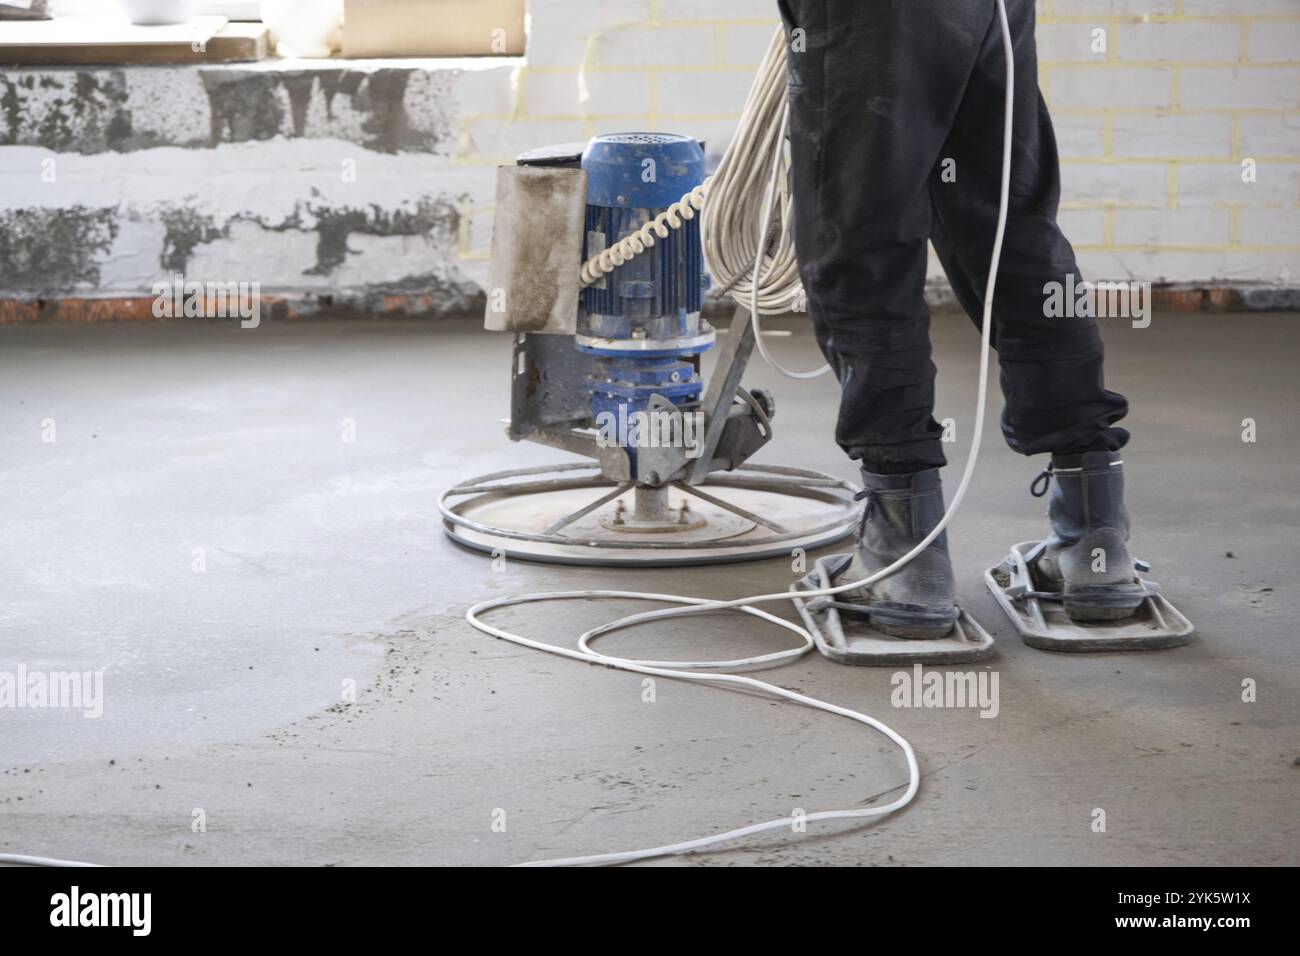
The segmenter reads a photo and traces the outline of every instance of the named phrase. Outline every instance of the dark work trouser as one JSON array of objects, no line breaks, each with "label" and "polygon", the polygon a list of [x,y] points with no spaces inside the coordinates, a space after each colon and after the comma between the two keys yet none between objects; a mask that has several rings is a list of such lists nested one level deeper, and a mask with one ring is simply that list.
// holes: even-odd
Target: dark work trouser
[{"label": "dark work trouser", "polygon": [[[817,339],[843,387],[835,439],[870,471],[896,474],[944,464],[942,429],[933,417],[935,367],[931,359],[928,311],[923,297],[928,241],[932,242],[963,308],[979,325],[999,202],[1006,61],[994,0],[779,0],[791,44],[789,59],[790,128],[797,256]],[[1103,386],[1103,347],[1093,317],[1046,317],[1044,285],[1078,275],[1073,249],[1055,224],[1060,188],[1055,136],[1037,82],[1033,0],[1006,0],[1015,60],[1014,149],[1008,222],[995,295],[993,329],[1005,402],[1001,429],[1011,448],[1024,454],[1119,449],[1128,432],[1112,425],[1127,412],[1127,400]]]}]

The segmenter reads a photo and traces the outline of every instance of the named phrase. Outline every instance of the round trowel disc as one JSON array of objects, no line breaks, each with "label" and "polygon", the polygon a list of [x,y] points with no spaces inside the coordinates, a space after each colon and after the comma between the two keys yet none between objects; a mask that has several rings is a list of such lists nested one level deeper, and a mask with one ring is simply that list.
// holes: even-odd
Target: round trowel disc
[{"label": "round trowel disc", "polygon": [[[693,565],[753,560],[821,547],[851,533],[857,509],[851,484],[813,471],[750,465],[697,485],[699,496],[678,485],[666,489],[665,511],[658,519],[637,519],[635,489],[629,487],[620,493],[589,465],[563,465],[549,468],[503,472],[462,483],[444,494],[441,507],[447,535],[472,549],[528,560],[579,565]],[[570,474],[586,470],[587,476]]]}]

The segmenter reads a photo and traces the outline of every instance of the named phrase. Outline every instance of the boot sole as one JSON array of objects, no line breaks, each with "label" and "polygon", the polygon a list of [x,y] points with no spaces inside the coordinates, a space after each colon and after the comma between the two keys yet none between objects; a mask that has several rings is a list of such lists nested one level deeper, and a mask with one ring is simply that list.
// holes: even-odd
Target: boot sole
[{"label": "boot sole", "polygon": [[952,632],[958,615],[955,606],[951,613],[937,613],[918,610],[914,612],[900,608],[883,609],[874,605],[865,605],[864,610],[874,628],[887,635],[912,640],[941,639]]},{"label": "boot sole", "polygon": [[1078,589],[1067,587],[1062,600],[1064,610],[1070,619],[1080,622],[1112,621],[1121,620],[1134,616],[1147,596],[1146,589],[1140,584],[1106,586],[1102,585]]},{"label": "boot sole", "polygon": [[1082,623],[1123,620],[1134,616],[1139,605],[1128,608],[1102,608],[1083,606],[1065,602],[1064,609],[1069,618],[1074,621]]},{"label": "boot sole", "polygon": [[[949,611],[927,611],[920,606],[880,603],[855,600],[861,595],[857,592],[848,592],[840,598],[846,602],[858,604],[859,610],[844,612],[851,615],[866,618],[873,628],[885,635],[911,640],[933,640],[945,638],[953,633],[960,613],[954,604]],[[852,557],[850,553],[828,567],[830,581],[839,583],[840,578],[850,565]]]},{"label": "boot sole", "polygon": [[884,623],[873,617],[871,621],[873,627],[884,634],[910,640],[931,640],[944,638],[952,633],[955,625],[955,621],[944,626],[938,627],[914,627],[894,625]]}]

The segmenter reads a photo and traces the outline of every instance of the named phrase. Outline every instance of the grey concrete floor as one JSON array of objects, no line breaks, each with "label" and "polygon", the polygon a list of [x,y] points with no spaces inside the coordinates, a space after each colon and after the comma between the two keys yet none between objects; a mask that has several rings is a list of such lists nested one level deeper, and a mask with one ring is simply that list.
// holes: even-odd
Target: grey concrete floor
[{"label": "grey concrete floor", "polygon": [[[489,864],[658,844],[787,814],[889,799],[905,781],[904,761],[888,741],[850,723],[751,695],[660,680],[655,703],[643,703],[640,677],[554,658],[482,636],[462,621],[466,605],[489,596],[550,589],[617,587],[731,597],[785,587],[792,574],[785,560],[691,570],[582,570],[509,562],[503,572],[446,541],[436,517],[436,492],[468,475],[563,457],[505,441],[509,342],[468,322],[267,324],[258,329],[177,321],[170,324],[0,327],[0,670],[103,670],[105,707],[99,720],[68,710],[0,709],[0,849],[123,864]],[[1296,598],[1300,318],[1293,316],[1158,316],[1146,331],[1108,324],[1109,384],[1130,395],[1135,438],[1126,456],[1137,552],[1200,630],[1193,646],[1153,654],[1058,656],[1023,647],[981,586],[981,569],[1043,528],[1042,506],[1026,489],[1041,463],[1012,455],[991,426],[973,489],[950,534],[964,601],[998,638],[999,715],[890,707],[891,671],[839,667],[814,655],[767,674],[772,681],[882,717],[914,742],[925,779],[914,806],[881,824],[813,826],[807,836],[773,835],[685,862],[700,864],[1294,864],[1300,862],[1300,677]],[[854,475],[830,439],[834,384],[787,382],[755,364],[747,381],[776,390],[778,437],[759,458]],[[729,616],[612,635],[605,647],[634,656],[738,656],[785,645],[783,636]],[[961,462],[969,436],[978,338],[963,318],[938,317],[933,331],[941,374],[937,415],[958,422],[951,460]],[[500,612],[497,621],[558,641],[635,606],[576,602]],[[814,347],[804,333],[771,342],[788,364],[811,365]],[[1242,443],[1242,419],[1257,421],[1258,442]],[[1242,701],[1244,680],[1256,682],[1257,701]],[[1106,832],[1093,832],[1095,809],[1106,811]],[[357,702],[339,702],[350,680]]]}]

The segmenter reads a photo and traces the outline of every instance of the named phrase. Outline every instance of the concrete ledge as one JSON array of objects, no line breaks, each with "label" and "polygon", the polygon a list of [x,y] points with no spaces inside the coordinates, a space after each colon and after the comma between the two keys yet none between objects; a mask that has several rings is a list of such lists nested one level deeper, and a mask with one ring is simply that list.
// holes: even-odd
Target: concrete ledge
[{"label": "concrete ledge", "polygon": [[368,60],[284,60],[204,66],[23,67],[0,74],[0,309],[10,322],[50,316],[93,321],[136,315],[155,284],[182,273],[187,281],[258,283],[263,290],[284,289],[305,304],[336,294],[367,314],[388,295],[424,297],[430,304],[402,309],[443,314],[462,312],[480,294],[476,228],[473,212],[493,197],[492,164],[467,164],[460,159],[462,117],[468,113],[508,114],[516,58]]}]

